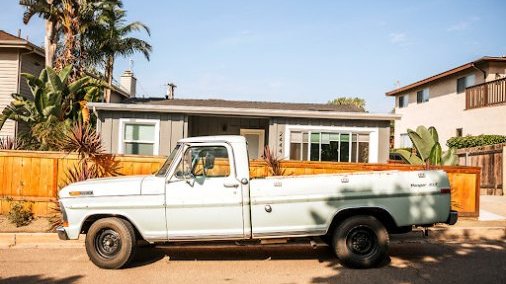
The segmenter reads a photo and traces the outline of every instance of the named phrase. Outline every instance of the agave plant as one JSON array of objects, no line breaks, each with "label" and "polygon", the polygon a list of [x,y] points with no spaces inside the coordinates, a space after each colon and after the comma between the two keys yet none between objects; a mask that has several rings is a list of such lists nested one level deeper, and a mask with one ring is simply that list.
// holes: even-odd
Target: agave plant
[{"label": "agave plant", "polygon": [[[101,137],[91,125],[78,122],[68,129],[63,137],[57,145],[59,150],[69,153],[77,154],[79,160],[74,165],[65,170],[65,179],[62,184],[59,184],[59,188],[62,188],[69,184],[94,178],[120,175],[118,162],[115,160],[115,156],[110,154],[105,153],[102,143]],[[62,224],[61,212],[57,201],[52,206],[53,217],[50,218],[51,229],[52,231],[58,226]]]},{"label": "agave plant", "polygon": [[451,148],[444,153],[439,142],[439,137],[436,129],[432,126],[427,129],[425,126],[419,126],[415,131],[408,128],[408,135],[416,152],[411,152],[404,149],[399,149],[395,150],[407,163],[415,165],[425,165],[428,167],[431,165],[457,165],[458,161],[458,158],[455,153],[455,148]]},{"label": "agave plant", "polygon": [[281,162],[283,159],[278,157],[274,152],[275,151],[271,151],[269,145],[265,145],[264,152],[262,156],[263,160],[266,162],[269,169],[271,175],[276,176],[282,176],[285,172],[285,171],[281,166]]},{"label": "agave plant", "polygon": [[22,148],[22,142],[18,139],[7,136],[8,137],[0,137],[0,150],[17,150]]}]

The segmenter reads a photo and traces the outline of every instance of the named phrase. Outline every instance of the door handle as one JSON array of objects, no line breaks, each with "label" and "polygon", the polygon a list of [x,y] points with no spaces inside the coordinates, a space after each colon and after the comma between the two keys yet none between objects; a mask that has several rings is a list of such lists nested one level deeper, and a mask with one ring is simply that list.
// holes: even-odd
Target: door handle
[{"label": "door handle", "polygon": [[223,186],[227,188],[235,188],[239,187],[239,184],[235,183],[224,183]]}]

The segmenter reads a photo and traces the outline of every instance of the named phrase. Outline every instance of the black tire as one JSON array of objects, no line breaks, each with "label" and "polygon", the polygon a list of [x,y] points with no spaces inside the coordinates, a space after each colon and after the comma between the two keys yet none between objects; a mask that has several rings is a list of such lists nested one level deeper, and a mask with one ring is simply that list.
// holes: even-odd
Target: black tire
[{"label": "black tire", "polygon": [[381,263],[386,258],[388,253],[389,237],[387,230],[382,223],[375,218],[371,216],[360,215],[351,217],[343,221],[336,229],[333,236],[332,248],[344,266],[355,268],[368,268],[375,267]]},{"label": "black tire", "polygon": [[135,255],[136,249],[136,237],[134,229],[131,223],[125,220],[118,218],[111,217],[109,218],[99,219],[92,224],[86,236],[85,244],[87,253],[91,261],[100,268],[111,269],[117,269],[123,267],[131,261]]}]

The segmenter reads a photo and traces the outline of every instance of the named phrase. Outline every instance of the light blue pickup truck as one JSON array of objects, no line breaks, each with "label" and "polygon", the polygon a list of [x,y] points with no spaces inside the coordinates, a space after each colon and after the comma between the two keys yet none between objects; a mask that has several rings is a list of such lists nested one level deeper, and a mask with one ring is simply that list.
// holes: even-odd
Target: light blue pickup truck
[{"label": "light blue pickup truck", "polygon": [[329,244],[344,265],[364,268],[377,266],[388,254],[389,234],[410,232],[413,225],[429,226],[435,223],[446,223],[452,225],[457,221],[457,212],[450,210],[450,187],[448,177],[444,171],[415,171],[407,172],[395,171],[274,177],[251,179],[249,175],[249,162],[245,138],[241,136],[213,136],[181,139],[163,166],[156,175],[96,179],[69,185],[60,191],[60,204],[65,226],[58,228],[59,237],[65,240],[79,238],[79,234],[86,234],[86,249],[91,261],[99,267],[113,269],[126,265],[135,255],[137,241],[143,240],[152,244],[185,241],[246,240],[288,239],[303,237],[320,237]]}]

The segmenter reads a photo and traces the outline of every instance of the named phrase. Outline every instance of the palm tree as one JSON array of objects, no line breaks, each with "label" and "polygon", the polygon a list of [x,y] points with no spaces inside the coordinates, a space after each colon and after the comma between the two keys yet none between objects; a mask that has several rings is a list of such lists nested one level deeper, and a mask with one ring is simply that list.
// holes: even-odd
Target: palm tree
[{"label": "palm tree", "polygon": [[20,0],[19,4],[25,7],[25,11],[23,17],[23,23],[28,24],[31,19],[35,14],[45,19],[45,65],[52,68],[55,57],[56,50],[58,39],[58,32],[60,28],[58,20],[60,11],[57,7],[57,3],[56,2],[60,3],[60,0]]},{"label": "palm tree", "polygon": [[365,110],[365,107],[366,103],[364,99],[356,97],[352,98],[353,97],[341,97],[328,101],[328,104],[343,105],[354,105],[358,107],[359,109],[364,110]]},{"label": "palm tree", "polygon": [[100,40],[95,41],[100,43],[96,50],[100,52],[104,63],[104,75],[108,88],[105,92],[105,101],[109,103],[113,76],[113,72],[115,57],[118,56],[126,57],[140,51],[148,61],[153,47],[147,42],[137,38],[128,36],[130,33],[144,30],[150,36],[150,31],[148,27],[142,23],[137,21],[126,24],[126,11],[121,9],[122,5],[120,1],[111,1],[108,5],[104,5],[104,10],[102,14],[99,18],[99,23],[102,27],[102,31],[98,33]]}]

